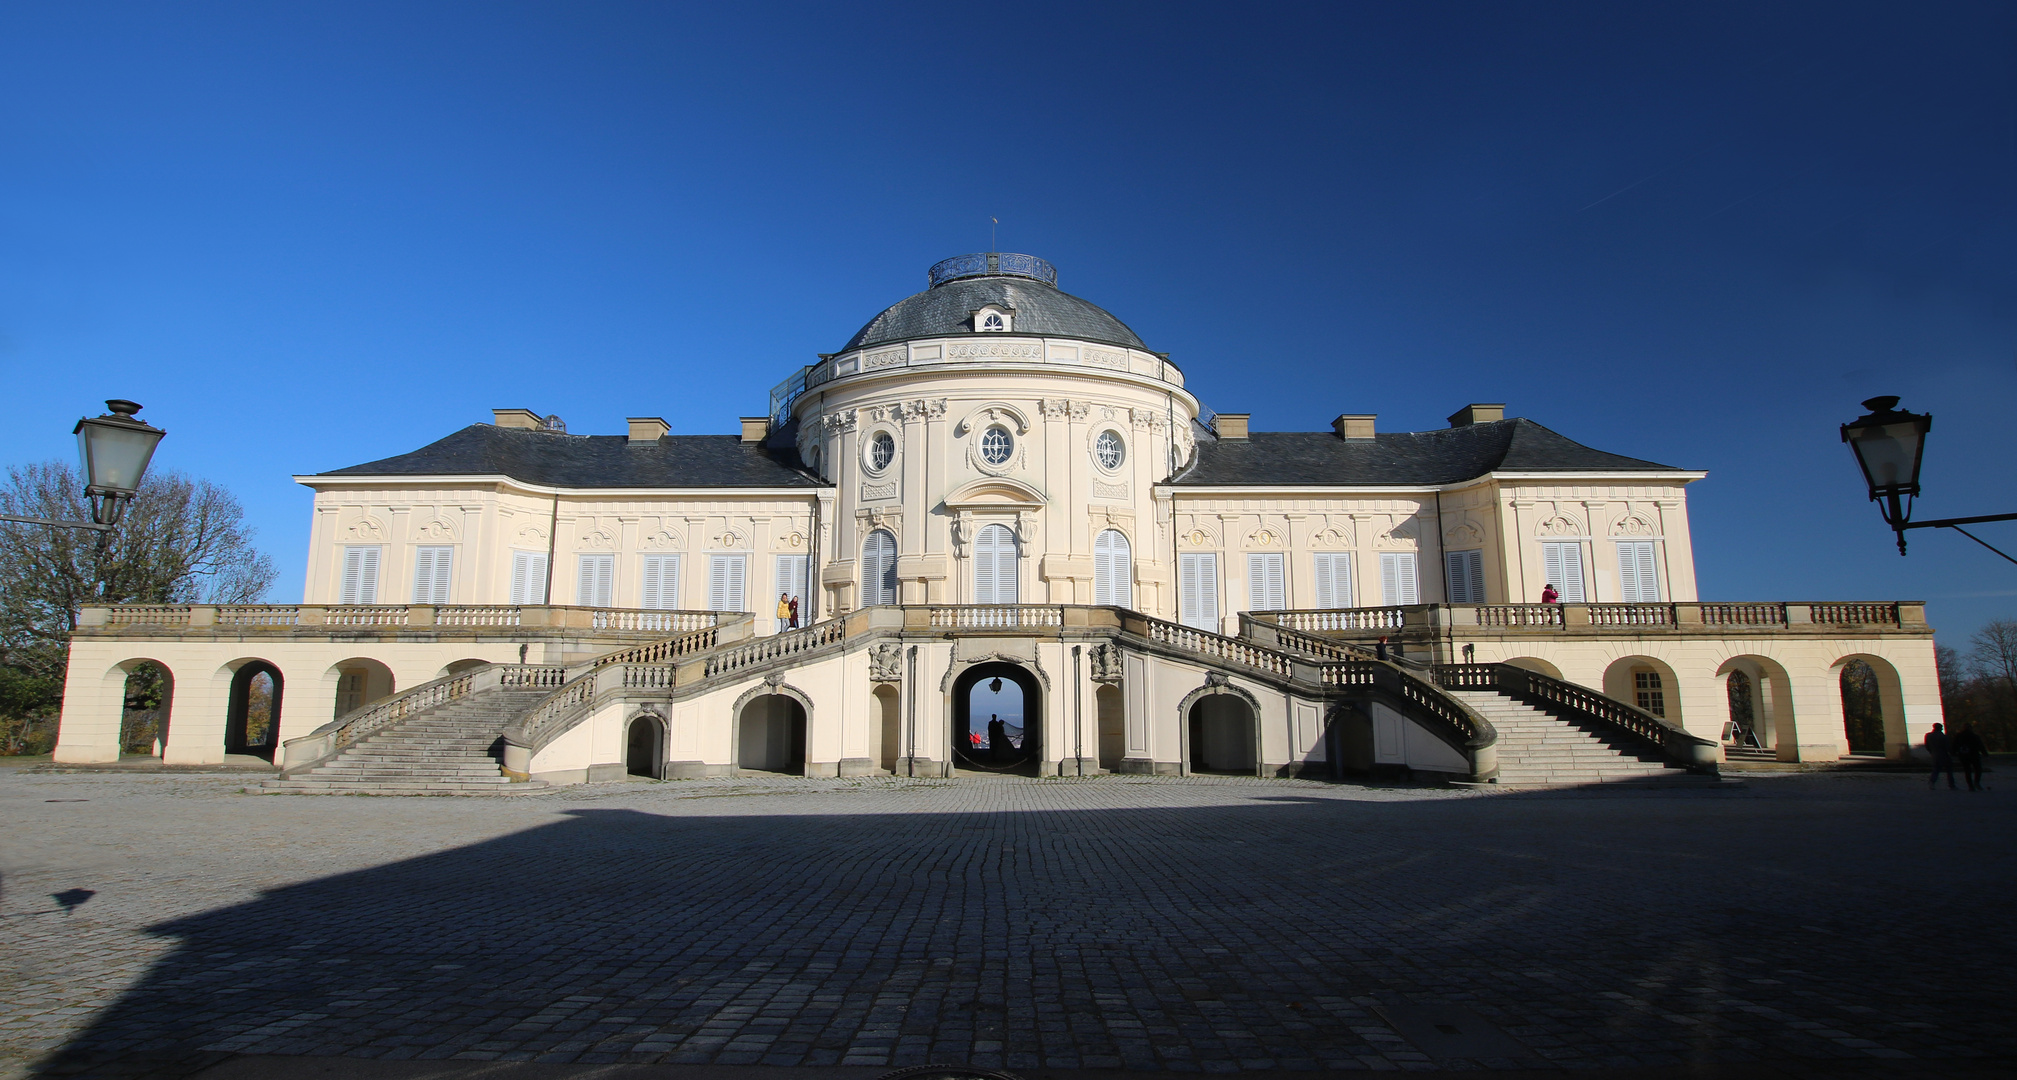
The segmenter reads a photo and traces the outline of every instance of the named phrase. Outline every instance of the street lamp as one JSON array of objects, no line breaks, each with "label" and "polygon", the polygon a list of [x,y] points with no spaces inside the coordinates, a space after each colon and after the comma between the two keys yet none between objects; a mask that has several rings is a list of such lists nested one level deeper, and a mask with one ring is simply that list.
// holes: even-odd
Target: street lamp
[{"label": "street lamp", "polygon": [[81,418],[72,432],[77,435],[86,481],[85,493],[92,505],[92,522],[79,522],[0,514],[1,520],[107,532],[117,524],[138,489],[156,447],[165,432],[134,416],[143,406],[124,399],[107,400],[108,413],[96,418]]},{"label": "street lamp", "polygon": [[1897,408],[1898,396],[1878,396],[1861,403],[1871,412],[1841,427],[1841,439],[1850,445],[1864,474],[1871,501],[1879,502],[1884,520],[1894,531],[1901,556],[1906,553],[1905,529],[1929,527],[1951,528],[2013,562],[2017,561],[1959,526],[1994,521],[2017,520],[2017,513],[1912,522],[1910,518],[1914,498],[1920,493],[1919,479],[1925,440],[1931,426],[1931,414],[1917,414]]}]

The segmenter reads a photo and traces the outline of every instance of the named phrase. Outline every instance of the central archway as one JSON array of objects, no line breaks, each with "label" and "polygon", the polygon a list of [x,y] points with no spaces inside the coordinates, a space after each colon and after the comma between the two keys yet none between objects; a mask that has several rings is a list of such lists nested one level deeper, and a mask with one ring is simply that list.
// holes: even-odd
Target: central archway
[{"label": "central archway", "polygon": [[976,664],[961,674],[953,686],[953,736],[956,767],[984,773],[1038,775],[1044,754],[1041,742],[1043,693],[1037,675],[1020,665],[1002,660]]},{"label": "central archway", "polygon": [[735,766],[738,773],[759,772],[798,775],[806,775],[807,712],[796,696],[778,692],[767,692],[750,697],[738,711]]},{"label": "central archway", "polygon": [[1258,771],[1258,720],[1252,707],[1242,696],[1229,693],[1201,695],[1190,707],[1186,720],[1189,726],[1190,772],[1202,774],[1256,775]]},{"label": "central archway", "polygon": [[630,721],[627,734],[625,762],[627,775],[647,777],[653,779],[662,779],[662,765],[666,758],[665,747],[665,728],[660,718],[653,713],[645,712],[639,714]]},{"label": "central archway", "polygon": [[225,741],[225,753],[258,756],[268,761],[274,760],[279,744],[279,733],[283,695],[283,678],[278,668],[264,660],[253,660],[240,666],[232,677],[229,692]]}]

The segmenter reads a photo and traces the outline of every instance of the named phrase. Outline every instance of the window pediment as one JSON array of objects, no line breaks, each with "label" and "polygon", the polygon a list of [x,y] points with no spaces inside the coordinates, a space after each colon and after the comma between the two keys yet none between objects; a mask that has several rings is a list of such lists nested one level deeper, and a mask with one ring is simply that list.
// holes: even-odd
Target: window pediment
[{"label": "window pediment", "polygon": [[1042,493],[1022,482],[1004,477],[991,477],[971,482],[945,497],[944,504],[950,510],[978,511],[983,510],[1032,510],[1042,508],[1048,502]]}]

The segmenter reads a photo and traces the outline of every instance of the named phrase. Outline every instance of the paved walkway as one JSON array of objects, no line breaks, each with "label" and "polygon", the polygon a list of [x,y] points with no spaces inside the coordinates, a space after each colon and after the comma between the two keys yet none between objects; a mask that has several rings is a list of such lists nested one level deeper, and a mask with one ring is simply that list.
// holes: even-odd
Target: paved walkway
[{"label": "paved walkway", "polygon": [[1236,779],[702,781],[608,785],[513,799],[246,795],[242,777],[1,772],[0,1074],[184,1075],[237,1054],[606,1062],[893,1066],[931,1060],[1011,1067],[1187,1071],[1680,1066],[1752,1061],[1820,1077],[1897,1063],[1937,1068],[2015,1060],[2017,792],[1931,792],[1914,776],[1755,776],[1728,790],[1487,793]]}]

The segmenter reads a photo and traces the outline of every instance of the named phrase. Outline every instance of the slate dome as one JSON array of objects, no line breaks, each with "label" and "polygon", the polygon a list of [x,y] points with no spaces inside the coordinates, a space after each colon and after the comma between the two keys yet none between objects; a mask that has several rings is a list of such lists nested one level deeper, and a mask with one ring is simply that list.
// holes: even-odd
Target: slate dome
[{"label": "slate dome", "polygon": [[839,352],[917,338],[984,333],[973,329],[969,320],[975,311],[989,303],[1014,310],[1013,333],[1074,338],[1147,351],[1147,347],[1128,326],[1102,308],[1055,288],[1056,270],[1043,259],[1011,253],[982,253],[952,257],[933,266],[929,273],[931,287],[884,310],[859,330]]}]

